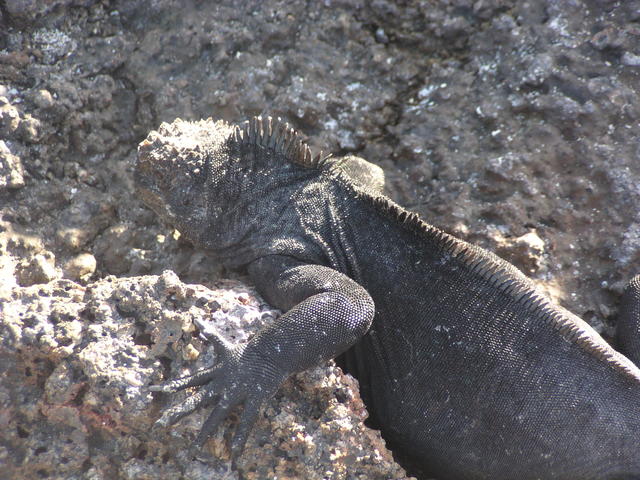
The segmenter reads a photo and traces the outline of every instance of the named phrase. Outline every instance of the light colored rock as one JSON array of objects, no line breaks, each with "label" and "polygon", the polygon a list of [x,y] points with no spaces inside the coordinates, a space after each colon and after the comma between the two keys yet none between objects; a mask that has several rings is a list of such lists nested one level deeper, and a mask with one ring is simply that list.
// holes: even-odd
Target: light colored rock
[{"label": "light colored rock", "polygon": [[37,107],[42,108],[50,108],[54,104],[54,100],[51,94],[48,90],[44,89],[39,89],[34,95],[33,100]]},{"label": "light colored rock", "polygon": [[73,280],[86,280],[95,272],[96,266],[96,259],[91,253],[82,253],[74,257],[73,257],[65,264],[64,269],[65,276]]},{"label": "light colored rock", "polygon": [[34,256],[19,262],[16,268],[16,275],[18,282],[21,286],[30,286],[36,284],[42,284],[47,283],[55,279],[60,277],[60,273],[55,266],[55,255],[51,252],[45,251]]},{"label": "light colored rock", "polygon": [[0,135],[6,138],[11,136],[18,128],[20,124],[20,115],[18,109],[10,104],[8,103],[0,107]]},{"label": "light colored rock", "polygon": [[24,174],[24,170],[19,156],[13,155],[4,141],[0,140],[0,192],[4,189],[17,189],[22,187],[25,185]]},{"label": "light colored rock", "polygon": [[[5,456],[3,467],[11,479],[37,478],[42,467],[51,478],[78,478],[90,451],[95,478],[165,478],[182,471],[182,478],[240,479],[239,474],[231,468],[227,445],[227,433],[234,428],[234,422],[228,419],[196,458],[188,450],[208,413],[208,409],[199,410],[171,427],[150,429],[162,409],[185,398],[185,392],[168,397],[150,392],[146,386],[212,365],[216,359],[211,347],[195,335],[194,319],[209,322],[231,342],[245,342],[261,327],[277,318],[278,312],[269,308],[252,290],[237,282],[224,281],[210,288],[182,283],[174,273],[166,270],[161,276],[121,278],[109,277],[84,287],[65,279],[16,290],[13,298],[4,304],[5,315],[0,317],[0,373],[13,372],[0,383],[0,399],[24,398],[0,419],[5,430],[4,448],[24,450],[27,459],[18,462],[11,455]],[[397,479],[406,477],[384,446],[380,434],[363,426],[367,413],[358,395],[356,382],[331,363],[292,377],[271,400],[260,417],[238,466],[243,478],[368,479]],[[38,452],[46,452],[45,464],[39,461]],[[114,457],[113,448],[122,453]]]}]

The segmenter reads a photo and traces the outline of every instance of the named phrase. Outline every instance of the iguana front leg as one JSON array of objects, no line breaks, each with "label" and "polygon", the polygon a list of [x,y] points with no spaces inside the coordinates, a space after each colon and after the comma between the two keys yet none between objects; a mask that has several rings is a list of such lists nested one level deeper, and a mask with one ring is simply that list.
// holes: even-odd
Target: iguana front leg
[{"label": "iguana front leg", "polygon": [[232,346],[203,324],[197,323],[205,337],[214,343],[221,356],[218,364],[188,377],[177,379],[150,389],[171,393],[193,386],[203,386],[183,403],[167,410],[156,423],[163,425],[171,424],[200,407],[217,402],[195,441],[199,447],[219,425],[236,405],[243,404],[244,409],[232,441],[231,449],[234,459],[240,454],[262,406],[277,390],[284,380],[293,373],[302,371],[334,357],[345,351],[367,332],[374,316],[374,304],[366,290],[343,274],[327,267],[305,264],[288,257],[275,255],[258,259],[249,266],[249,272],[260,292],[270,303],[286,311],[277,321],[261,330],[244,346]]}]

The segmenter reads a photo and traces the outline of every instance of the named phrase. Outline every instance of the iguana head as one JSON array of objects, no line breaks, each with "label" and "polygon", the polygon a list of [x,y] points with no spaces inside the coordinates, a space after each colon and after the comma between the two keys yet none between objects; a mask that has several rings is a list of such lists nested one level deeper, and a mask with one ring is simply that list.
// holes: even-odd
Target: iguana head
[{"label": "iguana head", "polygon": [[324,160],[321,154],[313,159],[309,148],[288,124],[255,117],[240,127],[230,125],[223,121],[206,120],[195,122],[175,121],[171,124],[163,124],[140,144],[134,178],[140,196],[146,204],[193,242],[208,249],[217,250],[232,246],[237,247],[259,229],[274,229],[287,205],[289,192],[318,173],[314,171]]},{"label": "iguana head", "polygon": [[[186,122],[179,119],[170,124],[164,123],[156,131],[152,131],[139,146],[134,178],[138,193],[146,205],[188,237],[194,237],[196,233],[201,232],[207,222],[207,195],[206,188],[208,173],[211,161],[211,151],[220,151],[232,131],[231,127],[224,122],[216,122],[211,129],[211,122]],[[197,243],[198,238],[190,238]]]}]

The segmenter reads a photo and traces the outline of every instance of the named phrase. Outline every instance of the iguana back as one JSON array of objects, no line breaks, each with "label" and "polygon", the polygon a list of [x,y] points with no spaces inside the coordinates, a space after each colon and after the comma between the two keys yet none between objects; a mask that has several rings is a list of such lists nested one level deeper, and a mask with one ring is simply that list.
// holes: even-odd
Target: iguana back
[{"label": "iguana back", "polygon": [[[372,296],[377,312],[370,330],[356,346],[345,354],[345,366],[359,378],[363,394],[386,438],[415,459],[424,459],[425,471],[447,478],[562,478],[569,479],[640,478],[640,370],[612,348],[583,321],[547,300],[519,271],[493,254],[450,237],[388,202],[364,194],[351,204],[346,227],[352,254],[351,263],[359,267],[349,272]],[[338,191],[351,189],[342,179],[337,179]]]}]

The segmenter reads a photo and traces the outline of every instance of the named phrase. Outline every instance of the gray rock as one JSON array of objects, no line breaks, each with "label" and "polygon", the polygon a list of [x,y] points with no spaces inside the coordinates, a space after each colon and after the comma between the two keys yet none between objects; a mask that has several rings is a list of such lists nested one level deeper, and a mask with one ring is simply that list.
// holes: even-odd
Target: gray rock
[{"label": "gray rock", "polygon": [[0,140],[0,191],[7,189],[17,189],[22,187],[25,185],[24,174],[24,170],[19,156],[13,155],[4,141]]},{"label": "gray rock", "polygon": [[20,125],[20,115],[18,109],[14,106],[9,103],[5,103],[4,105],[0,106],[0,133],[4,138],[8,138],[12,137],[17,130]]},{"label": "gray rock", "polygon": [[57,8],[63,8],[72,5],[83,5],[88,6],[95,2],[95,0],[8,0],[4,0],[4,12],[12,22],[24,23],[33,22],[42,16],[47,14]]}]

